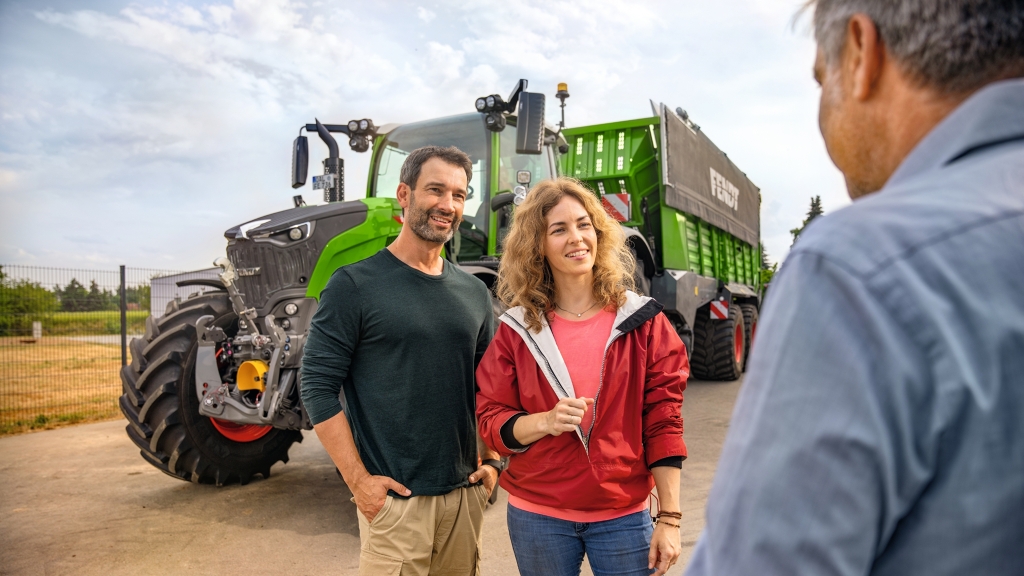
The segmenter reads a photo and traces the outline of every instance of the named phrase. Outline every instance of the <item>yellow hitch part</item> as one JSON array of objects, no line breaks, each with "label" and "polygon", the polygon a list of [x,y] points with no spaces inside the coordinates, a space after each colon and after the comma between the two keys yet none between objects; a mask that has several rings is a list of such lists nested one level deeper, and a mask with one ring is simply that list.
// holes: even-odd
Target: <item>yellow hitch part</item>
[{"label": "yellow hitch part", "polygon": [[261,360],[250,360],[245,362],[239,367],[236,380],[238,389],[242,391],[249,390],[258,390],[263,393],[266,384],[265,377],[268,367],[267,363]]}]

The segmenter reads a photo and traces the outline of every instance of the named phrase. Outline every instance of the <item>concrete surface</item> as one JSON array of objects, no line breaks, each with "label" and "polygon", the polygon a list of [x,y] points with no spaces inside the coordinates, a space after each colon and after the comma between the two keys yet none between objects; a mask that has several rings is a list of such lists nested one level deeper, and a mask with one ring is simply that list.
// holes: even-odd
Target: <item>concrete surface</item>
[{"label": "concrete surface", "polygon": [[[125,434],[122,420],[0,438],[0,575],[113,575],[130,574],[292,575],[355,574],[358,560],[358,526],[349,493],[313,432],[305,433],[305,441],[292,447],[290,463],[275,465],[270,480],[257,480],[246,486],[214,487],[188,484],[168,477],[145,462]],[[718,383],[693,381],[688,386],[684,404],[685,434],[690,456],[684,463],[681,486],[683,559],[669,573],[681,574],[703,524],[704,505],[740,382]],[[506,493],[485,514],[483,570],[487,576],[517,575],[517,571],[505,524]],[[585,562],[583,574],[591,574]]]}]

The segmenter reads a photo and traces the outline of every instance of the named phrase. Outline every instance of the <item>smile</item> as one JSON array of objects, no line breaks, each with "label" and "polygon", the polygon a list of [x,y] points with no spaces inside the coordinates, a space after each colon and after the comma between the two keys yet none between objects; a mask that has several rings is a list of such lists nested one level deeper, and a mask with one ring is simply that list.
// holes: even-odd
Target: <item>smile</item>
[{"label": "smile", "polygon": [[448,219],[432,215],[431,214],[430,219],[434,222],[443,226],[450,226],[452,222],[452,219]]},{"label": "smile", "polygon": [[585,257],[590,251],[586,249],[578,250],[564,255],[568,258],[572,259]]}]

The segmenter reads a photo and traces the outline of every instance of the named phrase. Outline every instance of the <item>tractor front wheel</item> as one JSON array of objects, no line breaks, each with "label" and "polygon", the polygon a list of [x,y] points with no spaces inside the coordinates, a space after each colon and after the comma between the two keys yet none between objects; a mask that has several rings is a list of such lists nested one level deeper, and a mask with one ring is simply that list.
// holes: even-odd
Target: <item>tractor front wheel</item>
[{"label": "tractor front wheel", "polygon": [[149,463],[172,477],[193,482],[221,485],[237,482],[246,485],[256,474],[268,479],[273,463],[287,462],[289,446],[302,438],[300,431],[276,429],[268,426],[242,425],[200,415],[194,377],[197,343],[196,322],[203,315],[214,315],[214,324],[230,335],[234,333],[238,322],[226,294],[218,291],[190,298],[182,303],[171,302],[164,317],[147,319],[145,336],[131,341],[132,362],[121,370],[123,390],[119,405],[128,422],[127,433]]}]

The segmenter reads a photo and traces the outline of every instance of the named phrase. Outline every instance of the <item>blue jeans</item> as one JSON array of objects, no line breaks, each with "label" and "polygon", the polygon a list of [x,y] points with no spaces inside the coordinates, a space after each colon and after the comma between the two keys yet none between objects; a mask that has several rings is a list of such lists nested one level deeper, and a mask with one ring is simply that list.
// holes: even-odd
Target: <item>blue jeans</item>
[{"label": "blue jeans", "polygon": [[507,518],[509,534],[521,576],[579,576],[585,553],[595,576],[628,575],[649,575],[654,571],[647,568],[653,525],[647,510],[606,521],[583,523],[568,521],[529,512],[507,505]]}]

